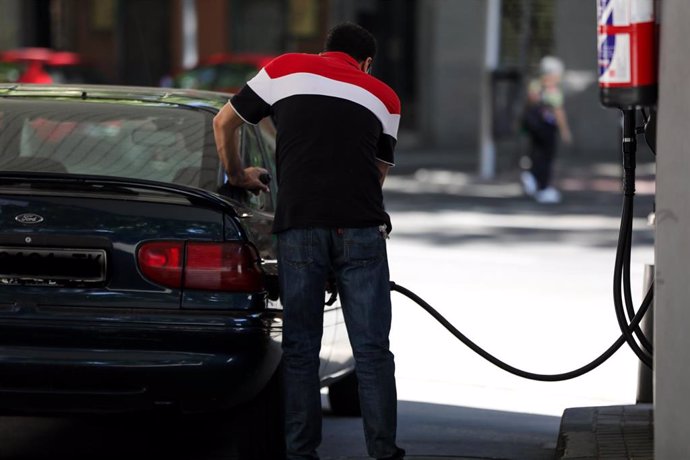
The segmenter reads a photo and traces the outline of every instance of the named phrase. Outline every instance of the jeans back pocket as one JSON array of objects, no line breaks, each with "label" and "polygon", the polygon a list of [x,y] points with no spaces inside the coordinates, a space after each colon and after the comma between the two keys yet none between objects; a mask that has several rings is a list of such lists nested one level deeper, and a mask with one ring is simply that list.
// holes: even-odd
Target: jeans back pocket
[{"label": "jeans back pocket", "polygon": [[366,228],[360,228],[348,229],[345,238],[345,255],[348,262],[358,265],[363,266],[374,264],[383,260],[386,256],[386,247],[385,238],[377,227],[370,227]]},{"label": "jeans back pocket", "polygon": [[313,236],[311,230],[307,229],[292,229],[279,234],[279,259],[297,269],[303,268],[313,263],[313,255],[312,242]]}]

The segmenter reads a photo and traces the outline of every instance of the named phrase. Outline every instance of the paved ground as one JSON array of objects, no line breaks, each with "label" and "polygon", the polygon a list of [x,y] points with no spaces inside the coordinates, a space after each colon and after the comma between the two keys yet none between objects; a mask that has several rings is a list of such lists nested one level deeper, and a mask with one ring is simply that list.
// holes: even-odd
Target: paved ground
[{"label": "paved ground", "polygon": [[[479,181],[471,166],[457,162],[452,152],[400,152],[397,165],[386,183],[386,202],[394,224],[389,246],[392,279],[422,296],[478,344],[512,365],[534,372],[558,373],[577,368],[600,355],[619,335],[613,311],[612,278],[621,207],[620,172],[615,151],[610,158],[573,156],[558,163],[558,185],[565,195],[562,204],[541,206],[522,194],[515,169],[502,171],[495,180]],[[623,350],[591,374],[571,381],[556,383],[533,382],[503,372],[469,351],[409,300],[394,292],[394,323],[391,339],[397,362],[401,428],[400,441],[413,458],[479,458],[536,460],[554,458],[561,414],[569,408],[634,404],[637,385],[637,360],[629,350]],[[641,301],[643,265],[653,263],[653,231],[646,221],[653,208],[654,170],[650,162],[640,161],[632,265],[633,291]],[[328,418],[325,423],[324,459],[365,459],[359,421]]]}]

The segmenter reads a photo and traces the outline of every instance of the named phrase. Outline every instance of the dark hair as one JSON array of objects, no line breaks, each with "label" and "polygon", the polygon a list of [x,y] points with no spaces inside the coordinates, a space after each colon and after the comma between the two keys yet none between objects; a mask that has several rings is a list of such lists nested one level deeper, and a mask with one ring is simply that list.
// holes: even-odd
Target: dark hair
[{"label": "dark hair", "polygon": [[356,59],[359,63],[369,57],[374,58],[377,50],[376,40],[372,34],[361,26],[348,22],[335,25],[329,32],[325,42],[325,51],[337,51],[344,52]]}]

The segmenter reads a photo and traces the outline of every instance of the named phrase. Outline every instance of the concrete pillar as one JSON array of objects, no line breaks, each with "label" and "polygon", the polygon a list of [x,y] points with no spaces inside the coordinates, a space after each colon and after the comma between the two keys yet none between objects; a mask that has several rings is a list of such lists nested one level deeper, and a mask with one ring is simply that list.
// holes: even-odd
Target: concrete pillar
[{"label": "concrete pillar", "polygon": [[690,1],[664,1],[661,18],[662,29],[661,37],[659,116],[658,120],[656,265],[655,334],[655,460],[674,460],[690,458],[690,443],[687,438],[690,425],[690,361],[687,357],[690,346],[690,260],[690,166],[690,144],[687,140],[687,126],[690,119],[690,62],[687,58],[688,31],[686,26],[690,20]]},{"label": "concrete pillar", "polygon": [[196,5],[196,0],[182,0],[182,67],[188,69],[194,67],[198,60],[198,27]]},{"label": "concrete pillar", "polygon": [[451,148],[471,152],[475,158],[479,142],[479,125],[481,80],[484,58],[485,0],[423,0],[418,3],[417,18],[418,41],[417,45],[418,67],[418,92],[419,126],[425,145],[444,148]]},{"label": "concrete pillar", "polygon": [[[638,364],[638,383],[636,401],[637,404],[653,404],[653,370],[648,367],[641,360]],[[654,310],[651,306],[640,323],[641,331],[648,340],[653,343]],[[653,281],[654,265],[646,264],[644,269],[643,282],[643,287],[642,296],[645,297]]]},{"label": "concrete pillar", "polygon": [[494,115],[493,102],[492,73],[499,67],[500,53],[501,10],[501,0],[487,0],[485,8],[486,14],[486,29],[484,33],[484,64],[482,80],[481,105],[479,174],[484,179],[490,179],[494,177],[496,172],[496,149],[493,134],[493,121]]}]

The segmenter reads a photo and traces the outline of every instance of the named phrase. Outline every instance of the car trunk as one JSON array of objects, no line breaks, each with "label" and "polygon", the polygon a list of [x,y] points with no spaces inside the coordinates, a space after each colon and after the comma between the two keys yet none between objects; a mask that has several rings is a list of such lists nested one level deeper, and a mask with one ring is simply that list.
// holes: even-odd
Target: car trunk
[{"label": "car trunk", "polygon": [[160,190],[142,185],[120,184],[112,180],[103,182],[95,181],[88,184],[66,181],[12,181],[0,184],[0,287],[0,306],[8,305],[87,307],[96,304],[101,308],[114,307],[140,309],[180,309],[183,305],[183,288],[167,287],[144,276],[137,253],[143,243],[159,241],[221,241],[241,238],[241,234],[227,213],[232,210],[183,190],[177,191],[172,187]]}]

